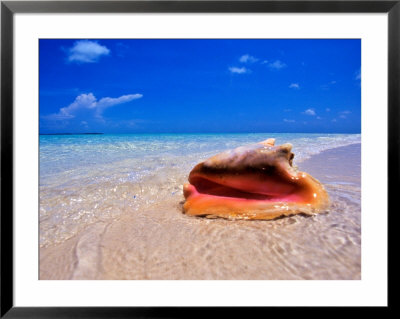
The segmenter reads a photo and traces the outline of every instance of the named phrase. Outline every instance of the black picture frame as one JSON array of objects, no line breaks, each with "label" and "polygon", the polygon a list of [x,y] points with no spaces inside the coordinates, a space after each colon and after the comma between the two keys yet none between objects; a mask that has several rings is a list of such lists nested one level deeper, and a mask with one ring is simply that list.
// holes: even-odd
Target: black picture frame
[{"label": "black picture frame", "polygon": [[[395,200],[399,183],[399,175],[400,112],[400,1],[371,1],[367,0],[351,1],[293,1],[272,0],[268,1],[1,1],[1,282],[1,317],[10,318],[103,318],[161,317],[167,318],[199,316],[211,312],[215,315],[226,315],[226,308],[179,308],[175,307],[159,308],[129,307],[15,307],[13,301],[13,134],[13,17],[15,13],[107,13],[132,12],[141,13],[145,12],[174,13],[229,12],[309,13],[388,13],[388,138],[388,218],[392,219],[392,215],[396,213]],[[247,308],[234,309],[236,315],[249,315]],[[304,312],[305,308],[290,307],[295,311],[297,316]],[[389,295],[387,307],[382,307],[389,309],[392,301]],[[395,223],[388,222],[388,233],[392,235],[389,226]],[[388,238],[388,248],[390,243]]]}]

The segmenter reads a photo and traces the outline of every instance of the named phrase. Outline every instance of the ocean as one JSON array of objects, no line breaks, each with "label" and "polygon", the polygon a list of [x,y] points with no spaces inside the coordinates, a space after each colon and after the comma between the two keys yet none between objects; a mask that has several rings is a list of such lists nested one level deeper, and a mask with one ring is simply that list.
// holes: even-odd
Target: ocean
[{"label": "ocean", "polygon": [[[40,209],[39,213],[40,279],[361,279],[361,233],[360,134],[309,134],[258,133],[254,134],[150,134],[40,135]],[[310,217],[296,216],[270,221],[243,221],[213,220],[182,215],[182,186],[187,180],[189,172],[196,164],[222,151],[271,138],[276,138],[276,145],[290,142],[293,146],[294,165],[316,177],[325,185],[333,203],[331,212]]]}]

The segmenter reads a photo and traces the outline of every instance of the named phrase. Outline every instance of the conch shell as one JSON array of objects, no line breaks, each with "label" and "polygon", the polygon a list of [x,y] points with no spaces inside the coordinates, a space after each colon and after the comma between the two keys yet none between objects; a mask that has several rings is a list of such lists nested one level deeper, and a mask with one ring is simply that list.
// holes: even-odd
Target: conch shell
[{"label": "conch shell", "polygon": [[309,214],[319,213],[327,209],[329,205],[329,197],[322,184],[310,175],[306,173],[297,171],[292,165],[294,155],[291,151],[293,145],[285,144],[274,147],[275,139],[269,139],[258,143],[244,146],[218,154],[195,166],[189,175],[189,183],[185,184],[183,189],[186,200],[183,209],[186,214],[194,216],[219,217],[230,219],[271,219],[300,213]]}]

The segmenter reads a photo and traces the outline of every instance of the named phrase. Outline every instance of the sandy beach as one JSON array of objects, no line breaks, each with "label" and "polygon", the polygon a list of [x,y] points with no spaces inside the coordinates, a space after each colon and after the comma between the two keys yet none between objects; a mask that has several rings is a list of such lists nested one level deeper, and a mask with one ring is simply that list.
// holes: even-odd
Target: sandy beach
[{"label": "sandy beach", "polygon": [[40,247],[40,280],[94,279],[117,280],[121,279],[132,280],[209,280],[357,280],[361,279],[361,143],[325,150],[298,164],[300,170],[308,172],[324,184],[329,194],[332,204],[329,212],[313,216],[298,215],[270,221],[235,221],[185,216],[182,212],[183,196],[179,189],[186,177],[182,176],[173,181],[178,191],[160,201],[149,204],[146,209],[133,212],[128,209],[114,218],[99,220],[86,226],[75,235],[60,243]]}]

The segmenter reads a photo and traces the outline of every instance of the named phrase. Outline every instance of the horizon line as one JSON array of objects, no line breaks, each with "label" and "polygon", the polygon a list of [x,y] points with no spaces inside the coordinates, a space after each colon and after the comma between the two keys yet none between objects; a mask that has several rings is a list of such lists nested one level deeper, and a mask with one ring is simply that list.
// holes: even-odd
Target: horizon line
[{"label": "horizon line", "polygon": [[361,132],[114,132],[110,132],[106,133],[102,132],[93,132],[88,133],[84,132],[79,132],[75,133],[71,132],[64,132],[62,133],[39,133],[39,135],[95,135],[118,134],[361,134]]}]

